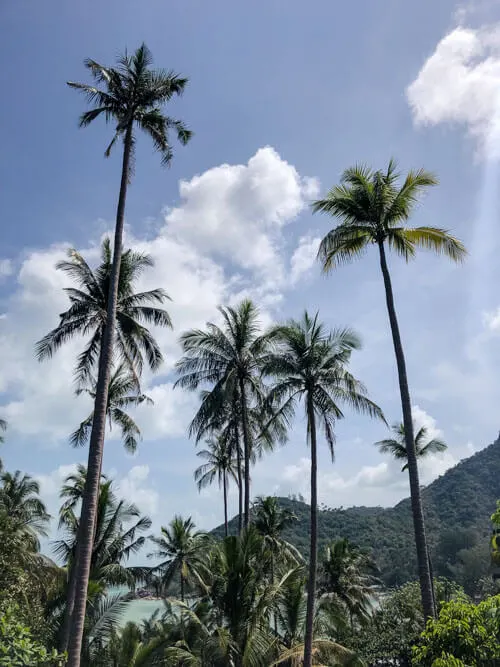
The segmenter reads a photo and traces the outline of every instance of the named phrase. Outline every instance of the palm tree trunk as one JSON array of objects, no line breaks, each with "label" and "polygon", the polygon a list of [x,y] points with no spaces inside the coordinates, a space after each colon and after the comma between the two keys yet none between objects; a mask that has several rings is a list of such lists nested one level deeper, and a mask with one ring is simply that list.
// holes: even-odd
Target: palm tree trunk
[{"label": "palm tree trunk", "polygon": [[76,563],[68,562],[68,586],[66,606],[61,635],[59,649],[62,654],[68,650],[69,637],[70,631],[75,599],[76,589],[76,580],[75,575]]},{"label": "palm tree trunk", "polygon": [[317,441],[315,417],[312,397],[308,392],[307,399],[307,406],[308,428],[310,438],[311,456],[311,472],[310,527],[310,545],[309,570],[306,615],[305,640],[304,645],[304,659],[303,663],[304,667],[312,667],[312,652],[313,632],[314,612],[316,589],[317,549]]},{"label": "palm tree trunk", "polygon": [[79,667],[86,610],[88,584],[93,546],[94,527],[98,501],[106,422],[106,413],[113,349],[121,258],[125,208],[132,142],[132,123],[129,124],[125,133],[121,180],[115,227],[113,260],[109,288],[106,325],[100,350],[98,376],[94,408],[94,415],[89,448],[86,480],[82,501],[75,572],[75,599],[68,646],[68,667]]},{"label": "palm tree trunk", "polygon": [[236,425],[236,449],[237,471],[238,497],[238,532],[240,535],[242,531],[243,521],[243,479],[242,470],[241,451],[239,437],[239,430]]},{"label": "palm tree trunk", "polygon": [[181,572],[180,579],[180,587],[181,601],[184,602],[185,593],[184,588],[184,577],[182,573]]},{"label": "palm tree trunk", "polygon": [[395,308],[394,299],[390,275],[386,258],[384,244],[379,242],[380,264],[383,276],[389,317],[397,365],[405,435],[405,441],[407,453],[411,500],[415,537],[419,577],[423,610],[426,618],[434,618],[434,611],[432,588],[432,583],[430,574],[425,526],[419,481],[417,457],[415,447],[410,395],[409,391],[405,360]]},{"label": "palm tree trunk", "polygon": [[227,475],[225,471],[224,470],[223,477],[223,492],[224,502],[224,517],[225,537],[229,536],[228,535],[228,521],[227,498]]},{"label": "palm tree trunk", "polygon": [[246,398],[244,383],[243,378],[239,379],[240,389],[241,411],[244,452],[244,523],[243,521],[244,528],[247,528],[249,524],[250,508],[250,464],[251,446]]}]

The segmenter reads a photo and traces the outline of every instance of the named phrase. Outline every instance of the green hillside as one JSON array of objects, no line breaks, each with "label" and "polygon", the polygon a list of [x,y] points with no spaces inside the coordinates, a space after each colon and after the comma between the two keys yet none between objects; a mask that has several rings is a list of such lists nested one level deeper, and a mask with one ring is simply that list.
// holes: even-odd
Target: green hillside
[{"label": "green hillside", "polygon": [[[494,443],[455,466],[424,489],[423,496],[432,562],[435,574],[454,577],[472,591],[480,577],[488,573],[488,548],[489,518],[500,495],[500,436]],[[392,508],[372,507],[354,507],[347,509],[322,508],[319,512],[319,527],[320,547],[333,538],[344,537],[371,551],[379,567],[382,578],[387,585],[397,585],[416,577],[416,563],[414,554],[413,533],[409,499],[405,499]],[[303,502],[290,498],[280,498],[280,503],[294,512],[299,519],[285,531],[284,537],[307,555],[309,535],[309,506]],[[231,533],[237,531],[237,520],[233,519],[230,524]],[[223,536],[223,525],[212,531],[218,536]]]}]

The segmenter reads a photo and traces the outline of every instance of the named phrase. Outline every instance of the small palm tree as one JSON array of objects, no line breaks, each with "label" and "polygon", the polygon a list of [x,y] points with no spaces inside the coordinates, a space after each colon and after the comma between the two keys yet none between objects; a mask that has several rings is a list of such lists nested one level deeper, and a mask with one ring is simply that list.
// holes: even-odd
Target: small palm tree
[{"label": "small palm tree", "polygon": [[110,154],[112,148],[120,138],[123,142],[122,171],[115,226],[113,259],[107,293],[108,297],[106,316],[107,326],[100,346],[93,428],[90,439],[87,490],[82,506],[81,556],[77,560],[78,593],[75,603],[75,613],[69,650],[69,667],[78,667],[80,663],[81,643],[84,628],[87,584],[91,558],[93,529],[99,491],[101,463],[104,444],[108,387],[113,357],[114,336],[118,302],[123,235],[127,190],[133,171],[135,139],[134,128],[140,128],[150,137],[164,164],[169,164],[172,158],[172,148],[169,139],[169,130],[174,129],[181,144],[187,144],[191,134],[182,122],[165,116],[161,108],[175,96],[182,94],[188,80],[163,70],[152,70],[152,55],[144,43],[131,56],[126,53],[118,59],[117,67],[106,67],[89,58],[84,62],[96,85],[68,82],[71,87],[83,93],[92,107],[80,116],[80,127],[86,127],[99,117],[115,124],[114,135],[105,152],[106,157]]},{"label": "small palm tree", "polygon": [[39,551],[39,540],[40,536],[47,536],[48,523],[51,517],[40,497],[40,484],[35,480],[18,470],[13,474],[4,471],[0,476],[0,508],[15,528],[17,535],[30,544],[30,548],[34,551]]},{"label": "small palm tree", "polygon": [[184,355],[176,364],[179,377],[175,386],[195,390],[206,383],[213,388],[205,396],[199,411],[193,421],[192,432],[204,431],[203,425],[211,420],[219,413],[232,411],[238,420],[238,435],[242,435],[244,458],[243,464],[244,480],[244,526],[248,527],[250,507],[250,467],[254,445],[250,412],[253,406],[263,404],[265,392],[260,375],[261,359],[264,351],[265,339],[261,336],[257,307],[249,300],[244,300],[235,308],[228,307],[219,309],[223,322],[221,326],[208,322],[205,330],[189,330],[180,337]]},{"label": "small palm tree", "polygon": [[150,535],[150,539],[158,549],[147,556],[151,558],[156,558],[162,561],[152,569],[160,575],[162,588],[166,590],[173,580],[175,576],[179,576],[181,601],[184,601],[186,585],[195,585],[204,589],[203,576],[205,569],[209,538],[207,534],[196,530],[191,518],[184,519],[180,516],[175,516],[168,527],[162,526],[160,537]]},{"label": "small palm tree", "polygon": [[[394,458],[405,462],[402,468],[403,472],[408,469],[408,457],[404,427],[404,423],[397,423],[392,426],[392,430],[396,438],[385,439],[377,442],[375,444],[383,454],[391,454]],[[446,452],[447,445],[444,441],[438,438],[428,439],[428,430],[424,425],[417,432],[415,438],[415,451],[417,459],[421,459],[425,458],[431,454]]]},{"label": "small palm tree", "polygon": [[424,613],[428,617],[434,616],[431,576],[427,556],[427,545],[419,482],[406,363],[396,312],[391,278],[386,255],[387,247],[407,261],[413,258],[419,248],[429,249],[456,262],[461,261],[467,253],[463,244],[443,229],[425,226],[413,228],[406,225],[417,202],[425,189],[438,183],[434,175],[422,169],[408,173],[402,183],[395,162],[391,160],[386,170],[375,171],[365,166],[358,166],[348,169],[343,173],[340,185],[333,187],[324,199],[316,201],[313,205],[313,212],[324,212],[340,220],[339,224],[330,231],[321,242],[318,254],[325,272],[360,257],[373,245],[378,249],[381,270],[385,288],[386,300],[397,366],[408,459],[408,466],[419,575]]},{"label": "small palm tree", "polygon": [[[4,441],[4,437],[2,433],[4,433],[7,429],[7,421],[3,419],[0,418],[0,443],[1,445]],[[0,472],[2,471],[3,467],[3,463],[1,459],[0,460]]]},{"label": "small palm tree", "polygon": [[197,456],[206,461],[195,470],[194,477],[199,490],[211,485],[217,476],[219,488],[223,487],[224,518],[225,534],[226,538],[228,534],[228,520],[227,497],[229,481],[232,478],[237,484],[236,460],[233,458],[225,440],[220,436],[214,439],[210,439],[206,441],[207,449],[201,450],[197,452]]},{"label": "small palm tree", "polygon": [[263,373],[275,379],[270,394],[274,404],[280,405],[279,412],[290,419],[295,412],[298,403],[303,401],[307,423],[307,434],[311,451],[311,495],[309,576],[304,658],[304,667],[311,667],[314,611],[316,588],[317,549],[317,427],[319,422],[323,429],[325,437],[333,459],[335,438],[334,431],[335,422],[344,416],[340,405],[344,404],[358,411],[383,419],[382,410],[367,398],[365,387],[346,369],[352,352],[361,347],[360,342],[355,333],[350,330],[326,331],[316,315],[311,318],[306,311],[301,321],[292,320],[286,324],[277,326],[269,332],[268,339],[274,348],[267,356],[263,365]]},{"label": "small palm tree", "polygon": [[368,554],[363,552],[344,538],[334,541],[326,547],[324,559],[321,564],[319,589],[322,595],[328,596],[333,595],[344,605],[349,615],[352,625],[354,617],[363,623],[367,621],[372,613],[377,581],[373,574],[376,570],[375,564]]},{"label": "small palm tree", "polygon": [[[126,408],[137,406],[143,403],[153,404],[152,400],[140,391],[140,387],[135,376],[131,374],[125,363],[121,363],[111,376],[108,392],[108,398],[107,413],[110,430],[114,424],[120,428],[123,443],[126,450],[132,454],[136,451],[138,440],[141,435],[140,429],[132,418],[125,412]],[[80,424],[78,428],[70,437],[71,444],[76,447],[82,446],[87,443],[92,426],[94,414],[92,411],[87,418]],[[76,390],[78,394],[85,392],[94,399],[96,395],[96,382],[94,379],[90,388]]]}]

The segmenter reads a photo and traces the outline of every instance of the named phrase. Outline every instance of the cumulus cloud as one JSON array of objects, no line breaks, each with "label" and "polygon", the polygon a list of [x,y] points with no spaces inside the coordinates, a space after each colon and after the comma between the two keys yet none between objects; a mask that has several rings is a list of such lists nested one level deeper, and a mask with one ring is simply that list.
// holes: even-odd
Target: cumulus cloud
[{"label": "cumulus cloud", "polygon": [[[317,181],[302,176],[273,149],[267,146],[259,150],[246,164],[217,166],[180,184],[180,204],[166,212],[163,225],[152,239],[144,240],[128,232],[124,243],[152,256],[156,267],[143,274],[137,289],[164,288],[172,299],[167,305],[176,330],[154,330],[155,335],[164,353],[165,363],[158,378],[145,373],[144,388],[156,402],[156,408],[141,407],[137,413],[146,438],[175,437],[185,432],[187,421],[193,410],[193,398],[172,390],[172,379],[169,375],[179,354],[178,336],[185,329],[200,326],[217,316],[217,305],[234,302],[245,296],[256,298],[263,307],[263,324],[271,320],[269,312],[280,300],[287,283],[285,276],[289,265],[284,250],[283,228],[297,217],[317,191]],[[61,243],[32,252],[22,261],[17,277],[17,289],[7,303],[5,317],[0,320],[0,390],[6,394],[1,416],[8,420],[11,435],[35,436],[45,445],[62,441],[88,413],[90,405],[83,397],[75,399],[71,391],[71,378],[75,358],[83,343],[79,339],[63,347],[52,360],[39,364],[34,357],[34,342],[57,324],[58,316],[69,305],[62,288],[69,284],[68,277],[55,269],[55,263],[65,255],[67,244]],[[99,261],[99,242],[79,249],[92,265]],[[305,271],[306,259],[295,259],[291,271]],[[114,429],[110,438],[119,437]]]},{"label": "cumulus cloud", "polygon": [[127,501],[136,505],[141,512],[153,518],[157,514],[159,506],[159,493],[149,485],[149,481],[150,469],[148,465],[138,465],[131,468],[129,472],[123,477],[117,479],[115,489],[117,497],[126,499]]},{"label": "cumulus cloud", "polygon": [[475,30],[463,27],[457,27],[444,37],[438,44],[434,52],[426,61],[415,79],[407,88],[407,97],[416,125],[436,125],[442,123],[453,123],[463,125],[477,141],[481,152],[494,157],[500,156],[500,74],[500,24]]},{"label": "cumulus cloud", "polygon": [[304,236],[299,239],[298,245],[292,255],[290,262],[290,281],[292,284],[296,284],[300,278],[304,276],[313,266],[315,262],[319,246],[321,239],[316,237]]}]

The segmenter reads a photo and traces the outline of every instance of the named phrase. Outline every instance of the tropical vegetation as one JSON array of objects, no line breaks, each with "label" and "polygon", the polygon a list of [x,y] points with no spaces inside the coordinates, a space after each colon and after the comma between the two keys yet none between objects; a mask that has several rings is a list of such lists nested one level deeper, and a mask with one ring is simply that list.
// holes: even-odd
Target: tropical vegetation
[{"label": "tropical vegetation", "polygon": [[[309,311],[265,325],[269,313],[246,293],[220,306],[207,323],[179,332],[179,359],[168,360],[175,374],[174,390],[187,390],[196,401],[187,434],[198,449],[194,481],[201,493],[217,482],[222,498],[223,524],[211,533],[198,529],[192,516],[163,516],[155,526],[113,477],[102,472],[105,440],[117,431],[128,455],[135,455],[141,440],[141,418],[154,404],[142,386],[155,390],[150,375],[160,370],[166,352],[158,331],[175,327],[165,306],[170,299],[165,288],[144,289],[153,258],[125,244],[125,209],[134,171],[137,130],[147,134],[165,166],[173,159],[171,132],[185,145],[192,135],[183,122],[165,114],[165,106],[183,93],[188,80],[172,71],[152,68],[152,56],[144,43],[133,54],[124,53],[111,68],[89,59],[84,62],[93,83],[68,82],[90,105],[80,118],[80,127],[87,127],[99,117],[114,126],[106,157],[121,143],[121,175],[113,240],[104,236],[99,253],[71,248],[57,267],[68,281],[63,294],[68,303],[57,324],[36,343],[35,356],[46,361],[72,340],[82,344],[76,356],[72,390],[90,404],[68,437],[70,445],[88,448],[86,465],[76,463],[60,487],[57,532],[41,493],[40,481],[21,471],[0,470],[0,665],[152,667],[157,666],[244,667],[344,665],[454,666],[495,665],[500,659],[500,595],[490,570],[498,534],[488,535],[500,526],[500,506],[491,514],[500,492],[497,470],[499,441],[422,490],[418,467],[423,458],[444,453],[448,445],[414,420],[406,362],[387,251],[408,261],[424,248],[459,263],[467,256],[465,246],[446,229],[410,225],[413,210],[427,189],[437,185],[437,177],[421,168],[401,176],[393,159],[384,170],[361,165],[346,169],[337,185],[311,207],[336,219],[319,246],[318,259],[325,273],[362,256],[374,245],[378,253],[398,377],[402,422],[393,426],[392,436],[375,443],[381,453],[393,456],[409,474],[410,499],[392,508],[328,508],[320,504],[321,450],[324,445],[333,463],[339,422],[359,414],[387,423],[383,411],[352,367],[362,355],[361,337],[352,328],[331,326],[327,314]],[[301,498],[254,497],[254,466],[290,440],[301,443],[308,467],[309,505]],[[152,597],[161,607],[141,622],[124,622],[124,614],[135,600]],[[239,499],[237,515],[230,519],[231,493]],[[6,439],[7,420],[0,418],[0,444]]]}]

